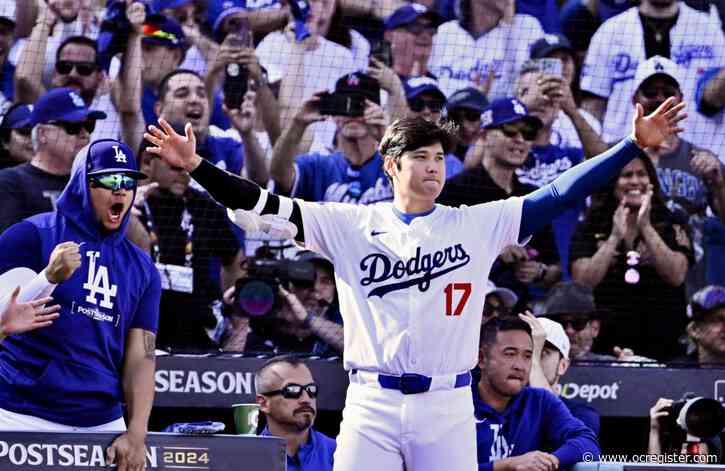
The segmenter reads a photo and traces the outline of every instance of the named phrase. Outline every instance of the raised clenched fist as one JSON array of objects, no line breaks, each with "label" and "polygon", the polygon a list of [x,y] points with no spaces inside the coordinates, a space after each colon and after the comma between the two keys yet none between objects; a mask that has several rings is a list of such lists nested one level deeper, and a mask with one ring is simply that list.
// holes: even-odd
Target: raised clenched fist
[{"label": "raised clenched fist", "polygon": [[49,263],[45,269],[46,277],[51,283],[58,284],[68,279],[78,268],[81,264],[80,245],[74,242],[68,241],[57,245],[53,250],[50,256]]}]

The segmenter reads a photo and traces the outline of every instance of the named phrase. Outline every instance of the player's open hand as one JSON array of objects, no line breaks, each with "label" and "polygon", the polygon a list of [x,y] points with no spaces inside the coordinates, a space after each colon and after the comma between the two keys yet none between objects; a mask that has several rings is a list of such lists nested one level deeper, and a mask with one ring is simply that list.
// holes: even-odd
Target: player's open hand
[{"label": "player's open hand", "polygon": [[148,132],[144,133],[144,138],[156,147],[149,147],[147,151],[159,156],[173,167],[180,167],[190,172],[196,168],[201,162],[201,158],[196,153],[196,139],[191,124],[187,123],[185,127],[185,136],[178,134],[166,120],[160,117],[158,121],[160,128],[153,125],[149,125]]},{"label": "player's open hand", "polygon": [[114,440],[106,452],[107,462],[109,464],[113,463],[117,465],[117,471],[141,471],[145,469],[145,439],[132,433],[126,432]]},{"label": "player's open hand", "polygon": [[10,335],[20,334],[51,325],[53,321],[59,317],[60,305],[45,306],[52,301],[51,296],[31,301],[27,303],[17,303],[17,299],[20,292],[20,286],[13,291],[9,302],[4,312],[0,313],[0,339]]},{"label": "player's open hand", "polygon": [[48,264],[45,269],[45,274],[48,281],[54,284],[58,284],[65,281],[71,277],[75,271],[79,268],[81,264],[80,245],[75,242],[69,241],[58,244],[53,250],[50,255]]},{"label": "player's open hand", "polygon": [[683,111],[686,105],[684,102],[677,103],[676,97],[671,97],[666,100],[653,112],[649,116],[644,116],[644,108],[639,104],[636,105],[635,115],[633,122],[633,136],[638,146],[643,149],[649,147],[655,147],[664,143],[666,139],[675,134],[682,132],[683,128],[679,127],[679,123],[688,117]]}]

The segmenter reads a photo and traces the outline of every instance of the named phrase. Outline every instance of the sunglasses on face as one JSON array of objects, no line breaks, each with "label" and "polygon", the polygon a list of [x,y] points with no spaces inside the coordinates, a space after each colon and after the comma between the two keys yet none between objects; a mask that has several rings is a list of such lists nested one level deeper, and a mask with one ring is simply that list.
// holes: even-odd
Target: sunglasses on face
[{"label": "sunglasses on face", "polygon": [[76,122],[58,121],[54,121],[47,124],[62,128],[68,135],[78,135],[83,128],[90,134],[92,134],[95,128],[95,120],[89,120],[85,121]]},{"label": "sunglasses on face", "polygon": [[135,189],[137,186],[137,180],[125,174],[110,174],[106,175],[96,176],[90,178],[91,187],[99,187],[110,190],[115,191],[122,189],[130,191]]},{"label": "sunglasses on face", "polygon": [[58,73],[62,75],[69,75],[74,67],[80,76],[89,76],[97,70],[98,66],[94,63],[90,62],[72,61],[57,61],[55,68]]},{"label": "sunglasses on face", "polygon": [[431,35],[435,35],[438,28],[430,24],[427,24],[415,22],[404,26],[404,29],[408,32],[414,35],[419,35],[425,32]]},{"label": "sunglasses on face", "polygon": [[670,87],[645,87],[640,89],[641,94],[648,99],[652,99],[661,98],[665,99],[672,96],[676,96],[678,94],[678,90],[674,88]]},{"label": "sunglasses on face", "polygon": [[577,332],[579,332],[585,329],[589,323],[589,319],[568,319],[564,320],[560,320],[561,325],[566,329],[570,326]]},{"label": "sunglasses on face", "polygon": [[30,127],[25,127],[21,128],[17,128],[13,129],[17,133],[27,137],[27,136],[31,136],[32,132],[32,128]]},{"label": "sunglasses on face", "polygon": [[413,99],[408,102],[411,110],[415,112],[422,112],[426,107],[432,112],[440,112],[444,106],[444,102],[439,100],[427,100],[419,97]]},{"label": "sunglasses on face", "polygon": [[294,383],[290,383],[279,389],[260,394],[267,396],[271,396],[280,395],[287,399],[298,399],[302,396],[302,392],[305,390],[310,398],[315,399],[318,394],[318,387],[316,383],[310,383],[306,385],[302,385]]},{"label": "sunglasses on face", "polygon": [[506,123],[497,128],[508,138],[513,138],[520,134],[524,140],[529,141],[533,141],[536,137],[536,130],[530,127],[525,125],[520,125]]},{"label": "sunglasses on face", "polygon": [[473,122],[480,122],[481,113],[477,111],[469,109],[463,109],[461,110],[457,110],[452,114],[455,119],[459,121],[463,120]]}]

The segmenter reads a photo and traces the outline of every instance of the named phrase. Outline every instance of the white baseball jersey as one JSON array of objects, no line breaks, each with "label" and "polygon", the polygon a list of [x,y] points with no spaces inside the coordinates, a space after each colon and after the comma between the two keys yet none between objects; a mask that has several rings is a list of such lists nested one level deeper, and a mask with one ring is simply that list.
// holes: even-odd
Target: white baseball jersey
[{"label": "white baseball jersey", "polygon": [[[629,132],[633,115],[632,97],[635,91],[633,80],[638,64],[646,59],[643,27],[636,6],[606,21],[597,31],[590,44],[581,75],[581,88],[600,97],[608,99],[603,125],[603,138],[605,142],[612,142],[621,138]],[[713,135],[713,121],[695,111],[693,97],[699,77],[708,69],[725,65],[725,39],[717,19],[688,7],[684,2],[679,2],[679,14],[676,22],[670,31],[671,59],[681,67],[682,82],[680,86],[684,99],[691,104],[688,111],[689,116],[684,126],[686,139],[699,146],[710,148],[714,141],[722,141],[724,137]]]},{"label": "white baseball jersey", "polygon": [[434,38],[432,51],[428,68],[437,76],[440,89],[448,96],[465,87],[476,86],[476,80],[484,81],[488,76],[490,70],[494,71],[495,77],[490,91],[487,95],[489,100],[505,97],[513,95],[518,72],[521,66],[529,57],[531,44],[545,35],[538,20],[530,15],[516,14],[511,24],[502,21],[494,29],[475,39],[457,20],[447,22],[440,26]]},{"label": "white baseball jersey", "polygon": [[466,372],[477,363],[478,343],[486,283],[492,265],[503,248],[518,241],[523,198],[513,198],[469,207],[453,208],[437,204],[433,213],[414,219],[408,226],[394,214],[392,202],[364,206],[334,203],[319,204],[296,200],[301,207],[306,247],[329,257],[334,264],[341,313],[344,321],[344,365],[347,370],[353,368],[394,374],[415,373],[430,376]]}]

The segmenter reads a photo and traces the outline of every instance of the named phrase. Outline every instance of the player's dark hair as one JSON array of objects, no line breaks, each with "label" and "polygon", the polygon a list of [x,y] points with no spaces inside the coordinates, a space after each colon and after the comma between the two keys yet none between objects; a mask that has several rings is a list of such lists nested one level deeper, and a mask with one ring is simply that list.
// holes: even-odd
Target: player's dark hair
[{"label": "player's dark hair", "polygon": [[257,394],[265,391],[269,389],[265,375],[268,370],[275,365],[284,363],[292,366],[296,368],[300,366],[307,366],[306,362],[298,356],[293,354],[278,355],[266,361],[255,373],[254,380],[255,390]]},{"label": "player's dark hair", "polygon": [[171,78],[178,75],[187,74],[197,77],[203,84],[204,80],[200,74],[192,70],[180,68],[181,69],[176,69],[167,74],[161,81],[159,87],[159,91],[158,100],[163,102],[169,90],[168,84]]},{"label": "player's dark hair", "polygon": [[98,57],[98,49],[97,42],[89,37],[83,36],[77,35],[79,36],[71,36],[65,39],[56,50],[56,62],[60,61],[60,57],[63,50],[67,45],[72,44],[77,44],[87,46],[94,50],[94,63],[98,65],[97,61]]},{"label": "player's dark hair", "polygon": [[379,146],[379,151],[383,158],[392,158],[400,169],[400,160],[405,152],[438,143],[442,145],[444,154],[450,153],[457,145],[458,126],[450,121],[438,123],[426,120],[421,117],[397,119],[386,129]]},{"label": "player's dark hair", "polygon": [[484,323],[481,327],[479,346],[487,351],[496,343],[498,332],[515,331],[517,330],[524,331],[531,337],[531,329],[529,324],[517,317],[511,316],[505,316],[503,317],[496,317],[491,319]]}]

